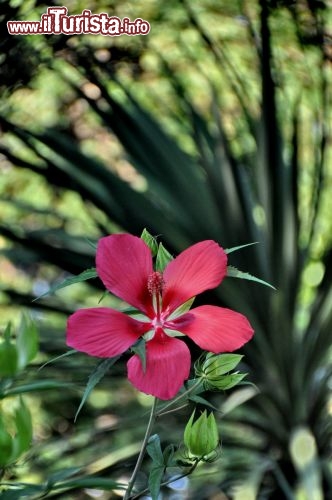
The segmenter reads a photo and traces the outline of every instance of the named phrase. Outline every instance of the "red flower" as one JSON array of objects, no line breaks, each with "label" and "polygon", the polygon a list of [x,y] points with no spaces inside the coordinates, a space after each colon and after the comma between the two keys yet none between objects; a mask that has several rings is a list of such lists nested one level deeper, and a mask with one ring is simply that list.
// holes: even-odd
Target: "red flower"
[{"label": "red flower", "polygon": [[113,357],[123,353],[132,346],[143,336],[146,340],[146,367],[144,371],[140,357],[136,354],[129,359],[127,366],[129,380],[139,390],[162,399],[171,399],[180,389],[184,381],[188,378],[191,364],[190,352],[186,344],[174,336],[186,335],[204,350],[216,353],[233,351],[239,348],[252,337],[253,331],[247,319],[242,315],[229,309],[213,306],[200,306],[183,313],[178,308],[191,298],[204,291],[218,286],[227,273],[227,257],[224,251],[216,242],[209,240],[198,243],[185,250],[167,265],[163,273],[154,271],[151,253],[149,248],[142,239],[128,234],[118,234],[105,237],[99,240],[96,257],[96,268],[99,276],[108,290],[143,313],[136,319],[114,309],[102,307],[79,310],[69,317],[67,328],[67,345],[93,356],[104,357]]}]

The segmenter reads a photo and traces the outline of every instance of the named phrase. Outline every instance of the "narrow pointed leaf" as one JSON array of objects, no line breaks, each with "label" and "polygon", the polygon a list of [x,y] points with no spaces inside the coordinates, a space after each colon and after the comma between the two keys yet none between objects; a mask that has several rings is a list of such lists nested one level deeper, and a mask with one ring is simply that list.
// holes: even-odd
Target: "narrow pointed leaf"
[{"label": "narrow pointed leaf", "polygon": [[189,397],[190,400],[198,404],[202,405],[211,409],[215,411],[219,411],[218,410],[214,405],[204,398],[200,396],[196,395],[193,395]]},{"label": "narrow pointed leaf", "polygon": [[227,269],[227,277],[231,277],[249,280],[252,281],[262,284],[276,290],[276,288],[272,285],[261,279],[257,278],[246,272],[243,272],[232,266],[228,266]]},{"label": "narrow pointed leaf", "polygon": [[44,296],[52,294],[58,290],[74,284],[98,277],[98,275],[95,268],[91,268],[84,271],[78,275],[70,278],[68,278],[52,287],[46,292],[34,299],[34,301],[38,300]]},{"label": "narrow pointed leaf", "polygon": [[224,249],[224,250],[226,254],[230,254],[231,253],[247,247],[258,244],[258,242],[254,242],[250,243],[233,247],[228,249]]},{"label": "narrow pointed leaf", "polygon": [[73,349],[72,349],[56,357],[49,360],[42,365],[39,369],[40,370],[44,368],[44,367],[61,359],[78,353],[79,352]]},{"label": "narrow pointed leaf", "polygon": [[104,360],[100,363],[97,366],[90,376],[86,387],[81,401],[75,416],[74,420],[75,422],[83,406],[91,392],[94,388],[105,375],[111,366],[118,360],[120,356],[116,356],[109,359]]}]

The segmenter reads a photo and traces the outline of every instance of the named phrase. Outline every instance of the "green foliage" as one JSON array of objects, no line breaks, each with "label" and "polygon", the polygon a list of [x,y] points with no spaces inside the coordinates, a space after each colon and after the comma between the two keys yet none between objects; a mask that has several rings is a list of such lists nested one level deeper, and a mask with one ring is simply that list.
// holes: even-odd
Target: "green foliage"
[{"label": "green foliage", "polygon": [[264,285],[269,287],[275,290],[275,287],[265,281],[258,278],[246,272],[241,271],[236,268],[233,266],[228,266],[227,269],[227,275],[228,277],[232,277],[249,280],[249,281],[253,281]]},{"label": "green foliage", "polygon": [[[255,478],[257,495],[294,496],[299,483],[307,490],[308,484],[294,454],[294,431],[303,425],[315,443],[314,481],[326,497],[330,495],[331,475],[328,463],[331,428],[328,410],[332,313],[331,283],[332,271],[330,200],[327,189],[330,172],[331,143],[329,135],[331,77],[326,33],[330,32],[330,14],[325,4],[263,2],[211,2],[204,7],[186,1],[174,5],[174,10],[157,1],[155,13],[148,12],[154,25],[150,35],[138,44],[141,54],[132,64],[133,43],[119,40],[127,64],[116,58],[112,44],[112,60],[102,62],[95,41],[75,38],[39,40],[40,54],[47,76],[53,75],[62,85],[60,94],[61,121],[39,127],[33,99],[36,91],[27,91],[30,102],[22,114],[16,101],[12,109],[4,102],[1,123],[4,133],[0,151],[15,174],[2,188],[4,213],[0,228],[6,246],[1,252],[16,266],[26,265],[26,271],[35,281],[46,263],[71,280],[92,266],[94,253],[86,243],[87,236],[93,239],[108,233],[123,230],[139,235],[146,226],[152,234],[160,235],[173,255],[193,242],[212,238],[231,251],[259,241],[244,251],[233,253],[230,273],[240,273],[231,269],[248,269],[250,274],[276,287],[276,292],[243,281],[226,279],[212,296],[213,300],[246,314],[255,328],[255,338],[245,350],[245,370],[261,391],[242,408],[238,403],[247,397],[249,387],[236,388],[226,416],[229,432],[224,438],[224,467],[215,481],[228,493],[234,485]],[[7,285],[3,292],[11,308],[16,304],[68,314],[82,298],[54,302],[51,296],[31,304],[36,295]],[[7,378],[15,374],[18,366],[17,346],[7,336],[0,344],[0,368]],[[30,198],[25,175],[30,171],[51,197],[48,211]],[[116,136],[122,162],[126,161],[144,183],[133,185],[110,155]],[[312,260],[321,262],[325,274],[313,285],[305,281],[305,271]],[[60,333],[42,344],[48,357],[63,351]],[[67,194],[81,198],[79,209],[73,214],[71,200],[65,217],[58,209]],[[73,120],[69,103],[84,103],[79,119]],[[86,141],[80,131],[82,121],[92,132]],[[85,361],[74,364],[70,376],[85,368]],[[112,138],[112,147],[103,149],[105,138]],[[170,257],[160,255],[161,271]],[[30,347],[20,361],[25,363],[33,351]],[[204,401],[201,388],[191,397]],[[14,68],[24,51],[16,50]],[[206,403],[223,408],[219,399]],[[1,436],[8,449],[8,435]],[[35,49],[35,41],[24,41]],[[205,497],[198,487],[197,498]],[[12,188],[21,179],[20,189]]]},{"label": "green foliage", "polygon": [[91,392],[100,381],[105,375],[113,364],[118,360],[120,356],[115,357],[111,358],[101,361],[93,371],[89,377],[89,379],[79,406],[75,415],[75,422],[83,406]]},{"label": "green foliage", "polygon": [[15,409],[11,411],[11,417],[0,405],[0,467],[4,469],[9,466],[14,464],[22,454],[29,450],[32,439],[32,423],[31,414],[22,396],[25,390],[17,384],[15,379],[36,356],[38,349],[38,336],[36,328],[33,322],[25,316],[22,316],[21,321],[18,327],[15,340],[12,336],[13,334],[10,322],[4,332],[4,340],[1,341],[0,348],[0,400],[11,395],[18,395],[18,400],[15,405]]},{"label": "green foliage", "polygon": [[3,335],[4,339],[0,341],[0,376],[5,377],[13,376],[24,369],[35,357],[38,351],[38,336],[35,324],[25,316],[22,316],[20,324],[17,331],[15,341],[12,337],[12,328],[10,322],[7,326]]},{"label": "green foliage", "polygon": [[164,456],[161,448],[160,439],[158,435],[154,435],[150,437],[147,447],[147,452],[152,460],[152,466],[150,470],[149,477],[149,489],[151,496],[153,500],[157,500],[160,492],[160,487],[165,470]]},{"label": "green foliage", "polygon": [[95,268],[91,268],[84,271],[78,275],[66,279],[60,283],[57,284],[52,287],[46,292],[35,299],[33,300],[37,300],[47,295],[52,294],[61,289],[72,285],[78,283],[94,278],[98,277],[98,275]]}]

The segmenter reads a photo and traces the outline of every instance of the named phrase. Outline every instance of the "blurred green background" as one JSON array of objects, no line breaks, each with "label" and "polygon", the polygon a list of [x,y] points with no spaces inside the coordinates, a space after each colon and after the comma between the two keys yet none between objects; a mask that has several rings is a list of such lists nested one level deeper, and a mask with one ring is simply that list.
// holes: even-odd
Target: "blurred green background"
[{"label": "blurred green background", "polygon": [[[313,500],[332,498],[331,456],[332,226],[331,106],[332,18],[330,2],[317,0],[169,1],[154,0],[86,2],[75,0],[65,3],[70,14],[80,14],[83,9],[148,21],[152,27],[148,36],[54,35],[3,36],[0,42],[1,137],[0,152],[0,277],[1,331],[11,320],[14,334],[18,339],[22,312],[31,316],[39,333],[38,355],[25,354],[27,362],[9,374],[2,370],[0,411],[9,422],[20,393],[32,416],[33,444],[13,468],[2,467],[2,484],[16,485],[16,491],[3,489],[3,499],[51,497],[69,499],[120,498],[111,481],[126,481],[133,466],[146,420],[150,399],[137,393],[124,378],[125,363],[115,365],[90,396],[75,424],[74,417],[91,371],[99,361],[79,354],[62,358],[38,370],[47,361],[66,352],[65,329],[67,315],[81,307],[96,306],[103,292],[99,280],[73,285],[36,301],[32,300],[66,278],[94,266],[94,244],[103,235],[126,230],[139,236],[145,227],[174,254],[200,239],[213,239],[226,248],[253,242],[258,244],[230,255],[229,263],[275,285],[277,292],[250,281],[227,278],[217,290],[205,294],[202,301],[229,306],[247,315],[256,332],[254,340],[244,350],[243,368],[260,392],[247,385],[234,390],[230,397],[210,394],[211,401],[222,411],[219,422],[223,443],[221,460],[197,471],[180,492],[167,489],[161,498],[227,500],[276,499]],[[39,20],[49,5],[40,0],[0,2],[1,33],[7,33],[7,20]],[[160,422],[158,431],[165,442],[180,443],[187,411]],[[108,295],[102,304],[121,308],[121,302]],[[25,482],[40,485],[34,489],[23,487]]]}]

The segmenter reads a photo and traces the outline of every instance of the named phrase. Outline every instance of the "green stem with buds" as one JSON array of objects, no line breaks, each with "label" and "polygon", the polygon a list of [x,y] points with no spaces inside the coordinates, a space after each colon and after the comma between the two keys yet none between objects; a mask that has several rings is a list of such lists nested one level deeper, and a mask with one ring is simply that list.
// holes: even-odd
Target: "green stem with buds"
[{"label": "green stem with buds", "polygon": [[163,416],[164,414],[169,412],[167,410],[179,402],[188,397],[188,395],[194,391],[196,389],[202,384],[202,380],[201,379],[197,379],[195,383],[188,389],[183,393],[178,396],[162,407],[160,411],[158,412],[156,416],[159,417]]}]

